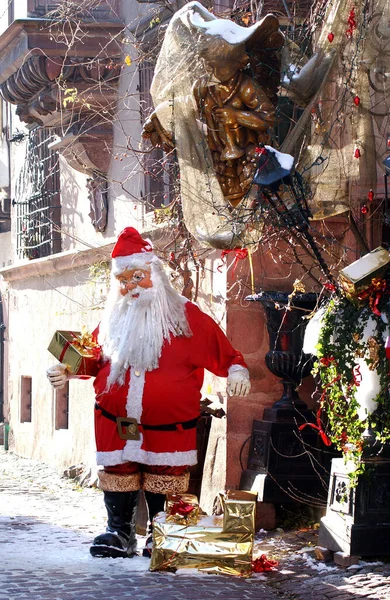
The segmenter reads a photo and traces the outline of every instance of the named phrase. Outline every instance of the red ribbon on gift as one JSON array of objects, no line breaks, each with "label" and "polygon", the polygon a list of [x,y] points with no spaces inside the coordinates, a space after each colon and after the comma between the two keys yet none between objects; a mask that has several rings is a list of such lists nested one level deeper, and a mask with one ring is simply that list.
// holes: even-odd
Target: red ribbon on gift
[{"label": "red ribbon on gift", "polygon": [[170,509],[170,515],[179,515],[185,517],[189,515],[194,509],[195,507],[192,505],[182,500],[179,500],[179,502],[173,504],[171,508]]},{"label": "red ribbon on gift", "polygon": [[70,346],[75,345],[91,354],[91,358],[92,357],[98,360],[100,356],[100,347],[97,343],[91,342],[95,345],[91,345],[84,346],[79,336],[73,332],[69,331],[69,335],[73,336],[71,340],[66,341],[59,357],[59,362],[62,362],[67,351]]},{"label": "red ribbon on gift", "polygon": [[317,412],[316,418],[317,424],[311,423],[305,423],[300,426],[299,427],[299,431],[303,430],[307,425],[318,432],[323,442],[326,446],[331,446],[332,444],[331,440],[329,438],[323,429],[322,425],[321,416],[321,408],[319,408]]},{"label": "red ribbon on gift", "polygon": [[70,346],[74,343],[74,341],[78,339],[76,334],[73,332],[69,332],[73,337],[73,339],[67,341],[64,346],[62,350],[59,358],[59,362],[62,362],[66,352]]},{"label": "red ribbon on gift", "polygon": [[252,571],[257,573],[260,572],[267,572],[272,570],[280,564],[276,561],[267,558],[265,554],[262,554],[261,556],[253,561],[252,562]]},{"label": "red ribbon on gift", "polygon": [[242,260],[248,257],[248,250],[245,248],[234,248],[236,249],[232,249],[222,250],[221,254],[221,258],[222,264],[220,264],[217,268],[217,272],[221,272],[222,268],[226,263],[226,258],[229,253],[234,252],[235,256],[233,266],[233,274],[235,271],[239,260]]},{"label": "red ribbon on gift", "polygon": [[382,279],[373,279],[371,285],[367,289],[363,291],[357,296],[358,300],[363,301],[369,298],[369,305],[373,313],[378,316],[381,316],[381,312],[379,311],[378,306],[383,294],[387,291],[387,285],[386,280]]}]

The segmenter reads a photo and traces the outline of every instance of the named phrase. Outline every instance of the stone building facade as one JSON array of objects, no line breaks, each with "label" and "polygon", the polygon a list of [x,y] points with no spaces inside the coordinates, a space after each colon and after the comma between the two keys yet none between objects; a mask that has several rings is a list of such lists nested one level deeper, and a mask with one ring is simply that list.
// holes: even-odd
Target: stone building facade
[{"label": "stone building facade", "polygon": [[[0,404],[10,449],[21,456],[38,459],[62,470],[74,464],[94,465],[93,409],[94,399],[92,381],[70,381],[65,391],[54,392],[46,378],[46,369],[56,361],[46,350],[55,329],[80,330],[83,325],[90,330],[97,325],[107,291],[110,253],[116,237],[125,226],[133,226],[152,239],[158,254],[167,259],[171,249],[169,228],[156,222],[154,209],[165,205],[169,196],[168,181],[159,182],[157,188],[142,160],[139,146],[145,109],[149,108],[148,90],[151,74],[147,60],[138,67],[134,42],[168,15],[152,4],[116,0],[80,2],[80,10],[70,14],[63,11],[67,3],[42,0],[0,1],[0,122],[0,259],[2,319],[0,326]],[[270,407],[282,394],[278,380],[265,366],[264,357],[269,348],[263,311],[259,304],[245,301],[246,295],[261,289],[291,292],[294,280],[311,267],[310,256],[289,265],[274,260],[275,255],[262,248],[252,255],[252,261],[236,261],[231,255],[222,261],[220,251],[209,251],[203,260],[196,287],[198,304],[221,324],[234,346],[244,353],[251,374],[252,390],[249,398],[227,398],[225,381],[208,375],[203,394],[227,412],[227,418],[213,420],[203,479],[203,508],[210,511],[215,494],[223,488],[238,488],[246,459],[253,420],[262,418],[264,408]],[[355,258],[359,251],[352,233],[344,234],[346,218],[338,217],[331,225]],[[310,377],[302,385],[300,396],[312,406]],[[366,231],[372,247],[377,246],[378,232]],[[288,238],[276,253],[283,257]],[[229,0],[224,0],[218,8],[228,8]]]},{"label": "stone building facade", "polygon": [[[70,20],[55,12],[62,2],[28,1],[21,3],[1,2],[0,71],[2,133],[0,150],[1,176],[0,250],[2,317],[2,405],[8,447],[19,455],[44,461],[62,470],[74,464],[94,465],[93,407],[94,399],[92,381],[71,380],[65,390],[54,392],[46,378],[46,369],[56,361],[46,350],[56,329],[79,330],[85,325],[90,331],[97,325],[107,290],[110,252],[117,235],[126,226],[133,226],[152,238],[158,253],[162,251],[167,234],[163,227],[155,224],[153,210],[139,200],[153,193],[153,186],[148,182],[138,156],[128,146],[138,149],[141,131],[140,106],[150,74],[142,82],[133,55],[136,29],[143,30],[149,26],[151,9],[135,2],[84,2],[87,9],[80,22],[82,27],[73,40]],[[197,297],[199,304],[226,328],[226,274],[217,270],[219,252],[212,252],[207,258]],[[219,465],[209,471],[210,484],[217,490],[226,486],[226,418],[213,425],[213,458]],[[225,380],[209,377],[205,385],[207,396],[226,408]]]}]

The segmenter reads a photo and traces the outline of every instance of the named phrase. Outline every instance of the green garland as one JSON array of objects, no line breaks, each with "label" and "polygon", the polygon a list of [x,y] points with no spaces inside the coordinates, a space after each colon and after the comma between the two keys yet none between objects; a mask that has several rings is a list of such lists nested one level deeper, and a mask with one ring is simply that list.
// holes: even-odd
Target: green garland
[{"label": "green garland", "polygon": [[[372,307],[366,305],[362,307],[356,305],[344,297],[337,297],[330,300],[323,319],[317,349],[317,359],[312,373],[319,376],[323,392],[320,401],[320,408],[326,419],[326,433],[337,449],[343,452],[346,460],[352,462],[350,476],[352,485],[356,485],[358,477],[365,469],[364,454],[365,447],[363,432],[370,427],[376,438],[375,448],[381,448],[390,441],[390,410],[388,364],[385,348],[384,335],[386,328],[385,322],[377,312],[385,315],[389,321],[389,305],[385,295],[381,296],[373,312]],[[374,399],[378,404],[376,410],[363,421],[359,420],[358,411],[359,407],[356,397],[360,374],[355,362],[358,357],[364,358],[370,369],[379,372],[380,391]],[[376,328],[368,343],[363,340],[363,333],[370,317],[376,322]]]}]

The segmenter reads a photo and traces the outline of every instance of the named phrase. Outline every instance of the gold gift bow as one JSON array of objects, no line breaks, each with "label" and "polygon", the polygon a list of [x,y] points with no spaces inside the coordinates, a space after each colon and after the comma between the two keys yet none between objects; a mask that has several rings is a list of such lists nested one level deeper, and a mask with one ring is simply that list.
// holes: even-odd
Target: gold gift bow
[{"label": "gold gift bow", "polygon": [[96,351],[101,348],[98,343],[93,340],[92,334],[88,332],[84,325],[82,328],[81,334],[79,335],[72,333],[74,339],[70,341],[70,345],[72,345],[76,350],[80,351],[82,350],[87,352],[91,352],[91,357],[96,356],[98,352]]}]

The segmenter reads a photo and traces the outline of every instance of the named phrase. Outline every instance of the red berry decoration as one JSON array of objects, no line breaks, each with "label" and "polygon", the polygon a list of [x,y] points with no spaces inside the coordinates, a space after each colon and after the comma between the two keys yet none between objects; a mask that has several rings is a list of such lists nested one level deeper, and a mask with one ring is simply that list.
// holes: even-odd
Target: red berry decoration
[{"label": "red berry decoration", "polygon": [[360,148],[356,148],[354,152],[354,157],[358,159],[359,158],[361,157],[361,153],[359,149]]},{"label": "red berry decoration", "polygon": [[355,14],[354,7],[350,12],[348,19],[348,23],[352,30],[356,29],[357,25],[356,26]]},{"label": "red berry decoration", "polygon": [[353,33],[357,26],[355,18],[355,12],[353,8],[350,12],[348,19],[348,23],[349,27],[346,31],[346,35],[348,39],[352,39]]},{"label": "red berry decoration", "polygon": [[359,96],[356,95],[353,100],[354,104],[357,106],[359,106],[360,102],[360,100]]},{"label": "red berry decoration", "polygon": [[329,42],[332,43],[334,39],[335,36],[334,35],[332,32],[330,32],[327,37]]},{"label": "red berry decoration", "polygon": [[367,214],[369,210],[367,206],[368,205],[363,205],[361,208],[361,212],[363,215]]}]

